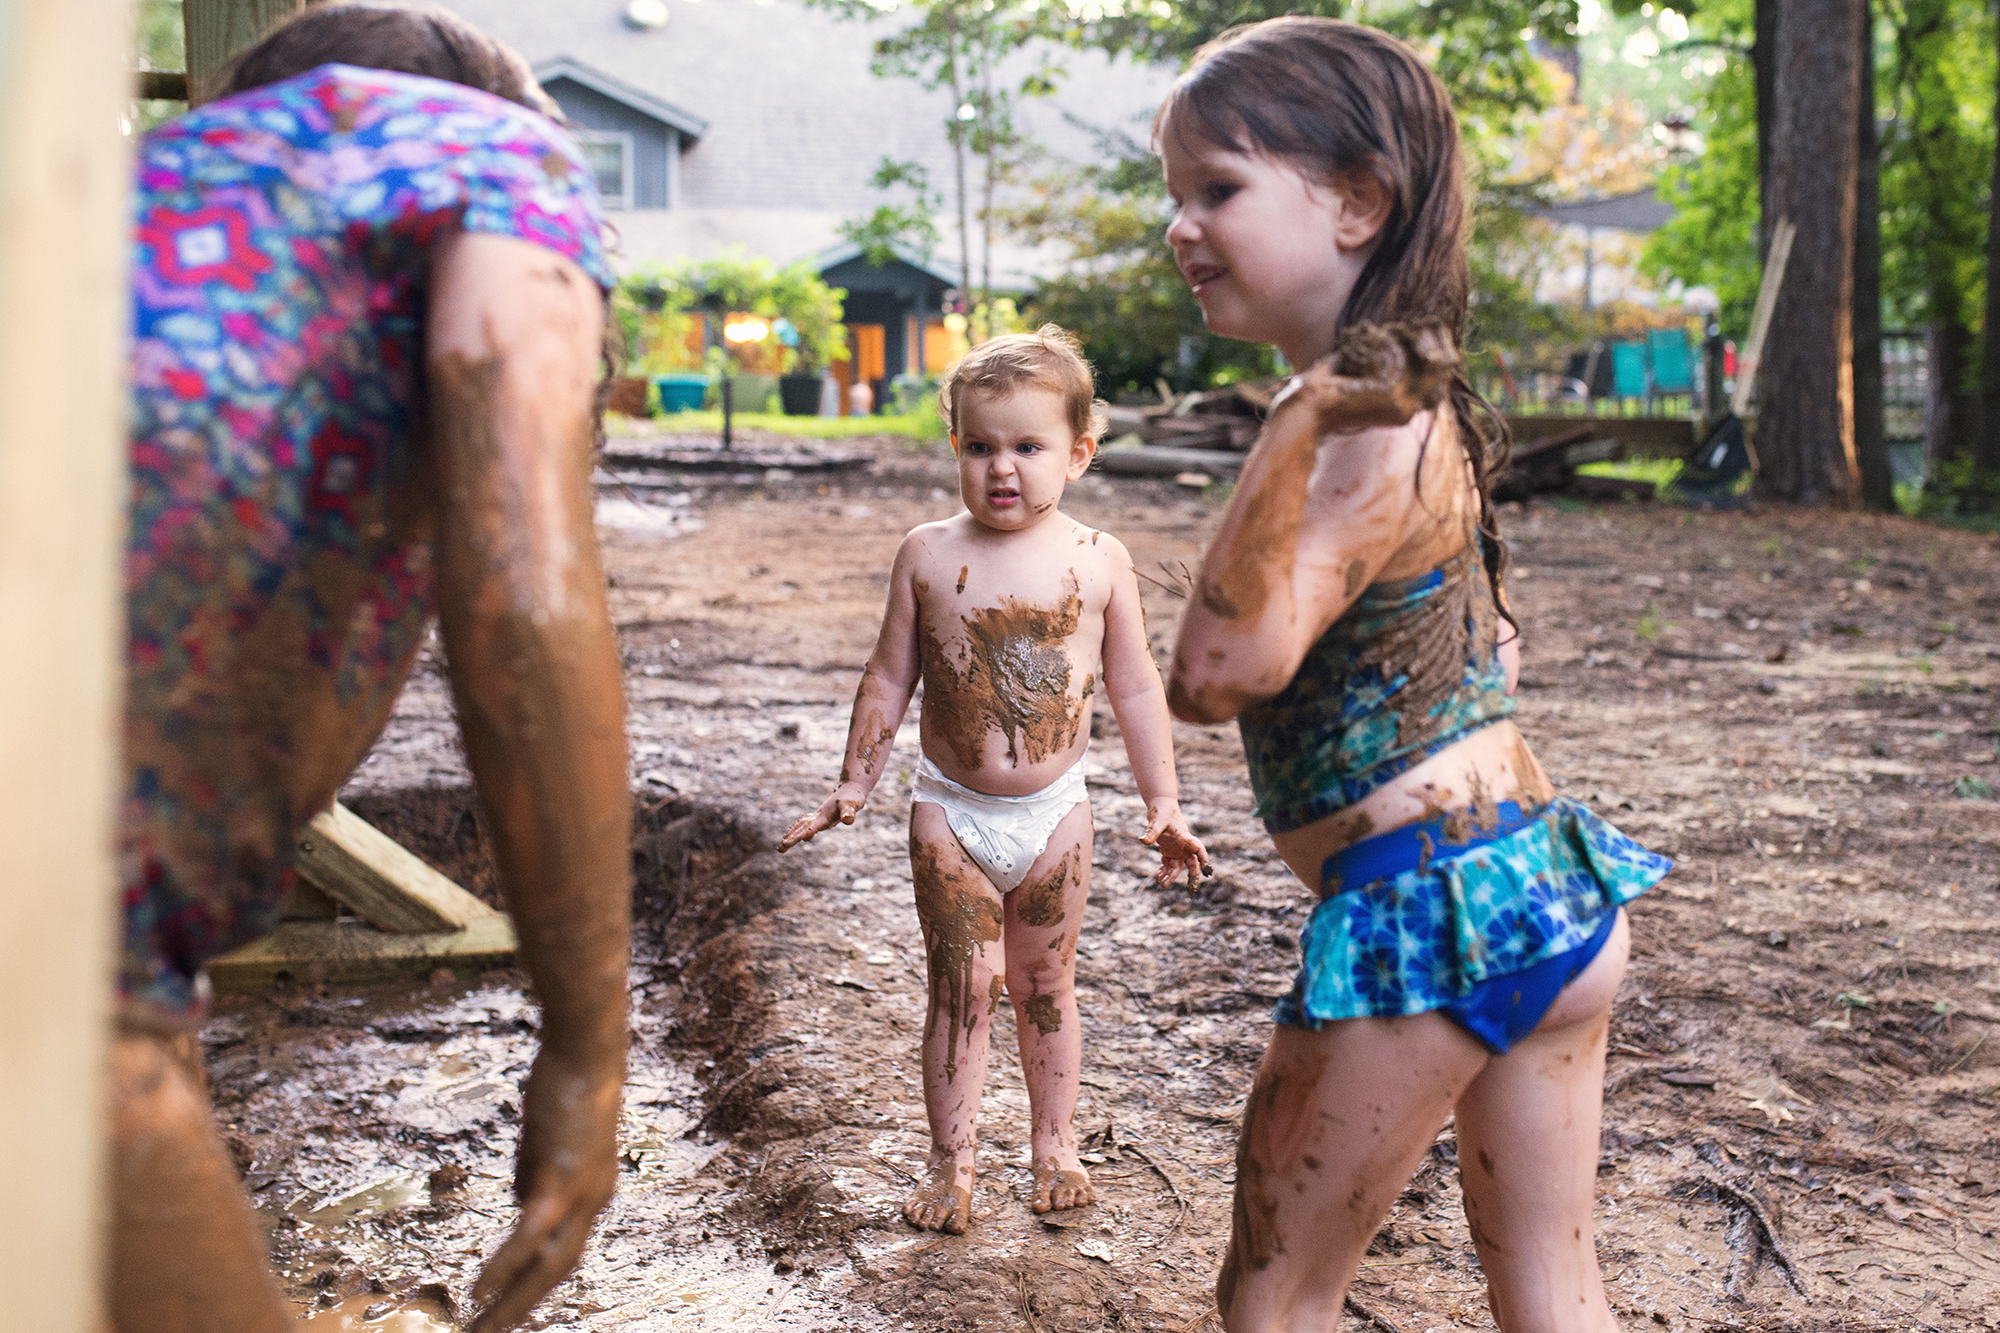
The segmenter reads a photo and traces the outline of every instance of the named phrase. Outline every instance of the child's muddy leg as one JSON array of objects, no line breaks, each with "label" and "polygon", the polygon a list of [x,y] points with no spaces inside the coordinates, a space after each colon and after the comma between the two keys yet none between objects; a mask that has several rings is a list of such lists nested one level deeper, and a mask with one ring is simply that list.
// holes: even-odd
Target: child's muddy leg
[{"label": "child's muddy leg", "polygon": [[1007,990],[1014,1008],[1032,1119],[1033,1210],[1039,1213],[1094,1203],[1093,1187],[1079,1158],[1074,1125],[1081,1064],[1081,1033],[1074,987],[1076,946],[1087,899],[1094,836],[1089,805],[1082,801],[1062,821],[1025,879],[1006,899]]},{"label": "child's muddy leg", "polygon": [[1594,1242],[1594,1208],[1605,1062],[1611,1002],[1622,977],[1629,947],[1629,928],[1623,920],[1591,965],[1562,992],[1537,1030],[1487,1065],[1458,1100],[1457,1135],[1465,1212],[1488,1287],[1491,1310],[1500,1329],[1573,1330],[1607,1333],[1617,1327],[1602,1282]]},{"label": "child's muddy leg", "polygon": [[1004,967],[1002,943],[1003,904],[1000,892],[961,847],[936,803],[914,803],[911,816],[911,858],[916,904],[928,958],[928,1010],[922,1045],[924,1088],[932,1142],[925,1179],[904,1206],[904,1218],[917,1227],[962,1234],[969,1226],[974,1176],[977,1114],[987,1072],[992,1016],[998,1005]]},{"label": "child's muddy leg", "polygon": [[215,1330],[225,1333],[282,1333],[292,1322],[267,1264],[262,1233],[226,1149],[216,1135],[210,1105],[170,1039],[123,1034],[113,1041],[110,1060],[111,1208],[108,1263],[110,1319],[119,1333],[170,1333]]},{"label": "child's muddy leg", "polygon": [[1246,1106],[1238,1153],[1232,1234],[1217,1283],[1217,1302],[1228,1333],[1271,1333],[1336,1327],[1358,1262],[1461,1091],[1486,1062],[1484,1049],[1440,1013],[1401,1018],[1343,1020],[1316,1030],[1280,1025],[1275,1029]]}]

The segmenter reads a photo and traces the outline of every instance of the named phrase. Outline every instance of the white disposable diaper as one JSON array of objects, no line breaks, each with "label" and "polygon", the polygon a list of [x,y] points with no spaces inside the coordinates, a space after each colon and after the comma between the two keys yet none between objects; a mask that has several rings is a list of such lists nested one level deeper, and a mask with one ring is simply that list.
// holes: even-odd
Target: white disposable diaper
[{"label": "white disposable diaper", "polygon": [[1041,791],[1019,796],[992,795],[975,791],[946,777],[931,759],[923,757],[919,763],[914,800],[940,805],[950,827],[966,851],[1004,892],[1016,888],[1045,848],[1057,825],[1078,803],[1087,800],[1082,758],[1059,778]]}]

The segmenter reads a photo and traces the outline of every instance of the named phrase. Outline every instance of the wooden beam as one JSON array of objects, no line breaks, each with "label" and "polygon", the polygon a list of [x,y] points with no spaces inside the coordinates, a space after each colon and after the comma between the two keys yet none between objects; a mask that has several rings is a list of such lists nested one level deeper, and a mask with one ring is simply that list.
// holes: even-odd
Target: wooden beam
[{"label": "wooden beam", "polygon": [[127,404],[123,342],[128,318],[129,150],[117,124],[132,94],[131,0],[0,3],[0,455],[0,939],[8,943],[0,990],[0,1284],[7,1328],[93,1333],[104,1327],[101,1293],[105,1123],[104,1085],[118,900],[115,864]]},{"label": "wooden beam", "polygon": [[231,60],[282,21],[303,9],[307,0],[184,0],[183,13],[188,71],[188,96],[191,105],[198,105],[219,95],[221,78]]},{"label": "wooden beam", "polygon": [[184,71],[141,70],[136,72],[136,97],[146,100],[167,100],[184,102],[188,100],[188,77]]},{"label": "wooden beam", "polygon": [[239,993],[267,990],[281,983],[308,984],[369,982],[428,976],[441,966],[471,973],[510,964],[519,945],[510,919],[496,912],[473,921],[465,930],[444,934],[388,934],[358,922],[285,922],[270,936],[210,961],[206,970],[216,992]]},{"label": "wooden beam", "polygon": [[336,801],[332,809],[314,818],[299,839],[297,865],[301,878],[349,907],[381,931],[397,934],[420,934],[459,931],[481,918],[495,915],[494,909],[463,889]]}]

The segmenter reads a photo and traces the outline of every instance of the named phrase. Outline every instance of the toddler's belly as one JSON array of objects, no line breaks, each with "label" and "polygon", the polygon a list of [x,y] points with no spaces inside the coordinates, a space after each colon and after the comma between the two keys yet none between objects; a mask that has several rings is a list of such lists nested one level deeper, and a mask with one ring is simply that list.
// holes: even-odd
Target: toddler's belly
[{"label": "toddler's belly", "polygon": [[[934,727],[932,712],[927,708],[921,720],[922,751],[948,779],[985,794],[1012,796],[1029,795],[1049,786],[1080,761],[1088,745],[1088,727],[1079,724],[1057,749],[1026,749],[1018,740],[1010,747],[1007,736],[991,728],[976,747],[967,747],[962,736],[950,734],[948,728]],[[978,763],[966,764],[968,748]]]}]

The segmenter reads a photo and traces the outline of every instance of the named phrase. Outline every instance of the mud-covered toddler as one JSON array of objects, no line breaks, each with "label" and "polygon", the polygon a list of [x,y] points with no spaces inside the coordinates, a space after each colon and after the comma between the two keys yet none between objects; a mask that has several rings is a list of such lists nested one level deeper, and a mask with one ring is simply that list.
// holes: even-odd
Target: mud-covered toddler
[{"label": "mud-covered toddler", "polygon": [[1082,767],[1094,694],[1109,698],[1148,816],[1142,841],[1161,851],[1160,882],[1208,872],[1207,855],[1180,813],[1166,698],[1148,643],[1133,564],[1120,541],[1068,518],[1058,507],[1065,488],[1089,468],[1099,430],[1093,378],[1074,338],[1053,326],[984,342],[947,374],[939,395],[958,461],[964,513],[909,532],[894,560],[884,625],[857,692],[840,782],[825,802],[788,832],[786,849],[856,815],[886,768],[893,740],[921,678],[921,757],[909,826],[916,905],[928,955],[929,1001],[921,1053],[932,1144],[924,1179],[902,1210],[915,1226],[961,1234],[971,1218],[978,1107],[987,1071],[991,1021],[1004,992],[1014,1007],[1032,1117],[1033,1210],[1041,1213],[1094,1201],[1073,1130],[1082,1052],[1074,986],[1076,944],[1087,896],[1094,834]]}]

